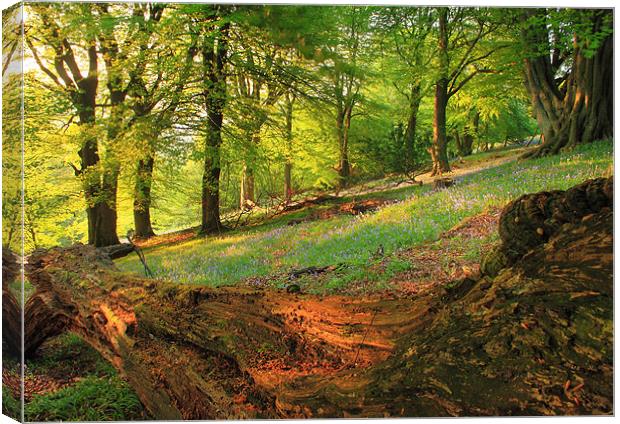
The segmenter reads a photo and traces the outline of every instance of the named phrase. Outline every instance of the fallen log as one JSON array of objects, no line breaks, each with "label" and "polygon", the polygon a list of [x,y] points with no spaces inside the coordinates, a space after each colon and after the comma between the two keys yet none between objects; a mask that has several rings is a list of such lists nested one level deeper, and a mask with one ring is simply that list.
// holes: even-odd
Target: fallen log
[{"label": "fallen log", "polygon": [[121,258],[128,255],[133,252],[135,248],[133,243],[122,243],[114,245],[101,247],[100,246],[99,250],[110,258],[115,259]]},{"label": "fallen log", "polygon": [[3,331],[3,341],[8,354],[21,361],[22,348],[26,358],[31,357],[45,340],[61,333],[64,329],[66,321],[63,316],[57,316],[52,293],[43,290],[39,290],[29,297],[24,308],[24,314],[22,318],[21,296],[17,295],[11,290],[10,285],[21,272],[21,267],[15,254],[7,249],[3,249],[2,262],[2,303],[3,317],[2,321]]},{"label": "fallen log", "polygon": [[[345,365],[359,343],[355,338],[339,339],[334,328],[346,325],[355,315],[365,317],[364,306],[346,299],[333,298],[322,304],[317,298],[302,299],[293,294],[234,288],[217,289],[176,285],[171,283],[141,279],[119,273],[104,254],[89,246],[79,246],[63,249],[54,249],[30,258],[28,268],[29,278],[40,292],[53,293],[56,316],[67,323],[67,329],[80,335],[114,365],[134,388],[144,405],[156,419],[277,417],[274,394],[268,391],[271,369],[266,364],[275,361],[278,366],[302,374],[315,367],[336,369]],[[343,318],[337,322],[326,322],[313,329],[306,314],[312,311],[334,311]],[[378,342],[360,355],[366,363],[385,356],[389,348]],[[266,380],[258,385],[256,379]]]},{"label": "fallen log", "polygon": [[613,412],[613,253],[612,211],[603,206],[598,211],[565,223],[496,276],[462,280],[422,293],[412,299],[299,295],[282,291],[186,286],[140,278],[118,272],[108,257],[88,245],[39,252],[29,259],[27,273],[42,299],[52,299],[54,317],[83,338],[115,366],[134,389],[154,419],[264,418],[586,414],[608,414]]}]

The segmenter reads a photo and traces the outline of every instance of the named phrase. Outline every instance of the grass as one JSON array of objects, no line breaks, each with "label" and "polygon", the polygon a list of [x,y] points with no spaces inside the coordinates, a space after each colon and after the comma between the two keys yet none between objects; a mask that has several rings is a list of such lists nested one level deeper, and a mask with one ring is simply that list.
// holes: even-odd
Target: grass
[{"label": "grass", "polygon": [[28,361],[25,374],[26,381],[42,376],[52,380],[70,382],[66,387],[43,394],[35,394],[30,401],[25,404],[24,412],[26,421],[104,421],[146,419],[144,409],[133,390],[117,374],[114,368],[96,351],[75,334],[66,333],[47,342],[41,349],[38,356]]},{"label": "grass", "polygon": [[21,407],[19,399],[19,393],[13,394],[10,388],[3,384],[2,389],[2,414],[10,417],[16,420],[21,421]]},{"label": "grass", "polygon": [[25,405],[25,415],[26,421],[101,421],[124,420],[144,419],[142,406],[135,394],[128,385],[117,377],[100,378],[93,376],[88,376],[75,385],[57,391],[51,394],[36,397],[30,402]]},{"label": "grass", "polygon": [[100,377],[107,377],[115,375],[115,370],[112,365],[105,361],[97,351],[85,342],[78,335],[71,333],[65,333],[48,341],[43,348],[45,354],[36,356],[29,361],[26,373],[26,379],[31,374],[53,374],[65,377],[71,376],[76,370],[80,370],[81,375],[85,374]]},{"label": "grass", "polygon": [[[289,215],[261,225],[225,234],[220,237],[198,238],[171,246],[161,246],[146,250],[147,262],[157,277],[182,283],[213,286],[232,285],[246,278],[265,276],[303,267],[342,264],[342,269],[320,287],[313,287],[314,292],[337,290],[360,278],[368,278],[367,271],[373,262],[373,255],[382,244],[386,255],[433,240],[465,218],[479,213],[489,207],[502,206],[522,194],[553,189],[566,189],[587,179],[611,174],[613,161],[613,142],[604,141],[582,146],[574,151],[555,156],[508,163],[465,176],[448,190],[433,191],[429,185],[402,188],[364,196],[389,198],[397,202],[370,214],[354,216],[341,215],[327,220],[307,222],[294,226],[285,226],[284,222],[304,214]],[[141,265],[135,256],[131,256],[117,261],[118,266],[125,271],[142,273]],[[493,152],[473,156],[467,160],[478,165]],[[475,246],[471,246],[471,255],[480,255]]]}]

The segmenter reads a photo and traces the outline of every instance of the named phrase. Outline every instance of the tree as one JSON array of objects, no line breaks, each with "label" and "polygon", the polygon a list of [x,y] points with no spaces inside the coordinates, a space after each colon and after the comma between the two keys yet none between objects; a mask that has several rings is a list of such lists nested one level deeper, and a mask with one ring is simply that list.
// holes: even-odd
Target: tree
[{"label": "tree", "polygon": [[351,166],[349,154],[349,137],[354,108],[361,100],[360,91],[364,77],[362,69],[361,56],[368,26],[369,8],[352,6],[344,9],[340,26],[341,35],[338,41],[333,58],[334,64],[331,76],[333,83],[333,93],[335,101],[336,115],[336,128],[339,150],[338,170],[340,187],[346,187],[351,171]]},{"label": "tree", "polygon": [[555,154],[564,148],[571,148],[579,144],[612,137],[613,133],[613,26],[613,12],[609,10],[574,10],[548,11],[544,9],[527,9],[522,16],[522,34],[523,48],[526,53],[524,64],[526,85],[540,130],[544,139],[542,146],[531,155]]},{"label": "tree", "polygon": [[191,84],[194,80],[194,58],[198,53],[197,39],[199,35],[191,32],[189,14],[182,14],[182,8],[176,13],[172,12],[165,14],[163,7],[159,5],[150,10],[148,20],[146,11],[137,14],[137,25],[141,30],[135,40],[135,69],[129,76],[130,82],[128,89],[130,118],[125,126],[126,134],[133,132],[135,149],[133,157],[135,164],[135,179],[133,193],[133,208],[135,236],[143,238],[152,237],[154,233],[151,221],[151,215],[153,175],[156,155],[166,148],[162,134],[180,120],[185,111],[178,111],[182,103],[187,103],[186,92],[192,93]]},{"label": "tree", "polygon": [[202,63],[202,93],[206,115],[205,124],[206,128],[204,162],[204,170],[202,182],[202,207],[201,232],[207,233],[221,230],[220,216],[219,183],[221,170],[220,159],[220,150],[222,142],[222,132],[224,108],[227,100],[227,83],[225,69],[228,53],[230,24],[223,15],[222,7],[217,6],[210,16],[210,25],[203,28]]},{"label": "tree", "polygon": [[284,168],[284,194],[285,202],[289,203],[291,200],[293,192],[292,181],[292,171],[293,163],[292,159],[293,129],[293,111],[296,98],[295,93],[287,90],[284,97],[284,108],[283,106],[285,117],[285,138],[286,148],[285,146],[286,154]]},{"label": "tree", "polygon": [[[282,77],[277,75],[278,69],[283,63],[283,52],[280,47],[270,42],[268,35],[259,27],[249,25],[245,22],[237,25],[235,49],[237,58],[234,63],[234,68],[236,76],[235,86],[237,106],[244,115],[238,123],[243,138],[242,147],[244,151],[240,189],[240,208],[250,208],[256,203],[255,190],[257,163],[259,158],[258,151],[261,141],[261,132],[271,113],[273,107],[283,94],[285,90],[282,83]],[[260,13],[260,11],[249,10],[250,16],[247,20],[251,22],[251,13]]]},{"label": "tree", "polygon": [[[399,75],[395,78],[394,85],[407,100],[408,112],[404,134],[404,147],[403,151],[404,173],[411,174],[418,169],[419,163],[416,146],[416,133],[420,104],[429,87],[429,79],[424,77],[429,71],[428,66],[433,57],[429,44],[429,38],[435,19],[433,8],[394,7],[380,9],[377,13],[377,21],[374,25],[374,29],[382,40],[378,48],[388,47],[392,56],[396,56],[399,62],[398,66],[391,61],[386,65],[395,67]],[[390,73],[390,69],[383,69],[383,73]]]},{"label": "tree", "polygon": [[[78,123],[82,129],[79,153],[81,163],[75,174],[82,178],[86,205],[88,224],[88,243],[97,246],[103,246],[120,243],[116,234],[116,217],[114,183],[115,169],[110,169],[100,159],[99,145],[95,129],[97,100],[97,91],[99,84],[99,63],[96,34],[91,30],[86,31],[82,28],[82,34],[76,35],[75,41],[70,38],[72,27],[58,23],[62,18],[69,19],[79,16],[83,21],[82,26],[95,22],[91,8],[86,5],[72,5],[34,4],[28,6],[40,19],[27,33],[26,42],[38,66],[65,95],[71,103],[79,119]],[[87,58],[86,70],[81,69],[74,49],[81,49]],[[47,60],[39,54],[39,50],[35,45],[35,37],[51,54],[51,59]]]},{"label": "tree", "polygon": [[447,153],[446,110],[449,100],[473,78],[477,75],[493,71],[485,67],[484,60],[490,57],[496,51],[506,46],[506,43],[485,43],[487,37],[499,28],[499,21],[494,19],[493,12],[487,9],[471,8],[450,8],[442,7],[437,9],[437,64],[438,68],[435,86],[435,93],[433,127],[433,145],[431,151],[433,163],[432,176],[450,171]]}]

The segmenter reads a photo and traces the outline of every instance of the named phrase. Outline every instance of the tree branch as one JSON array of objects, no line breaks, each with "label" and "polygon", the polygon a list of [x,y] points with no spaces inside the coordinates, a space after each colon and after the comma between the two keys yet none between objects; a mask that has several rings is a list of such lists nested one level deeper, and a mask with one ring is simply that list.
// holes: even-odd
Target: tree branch
[{"label": "tree branch", "polygon": [[26,36],[26,42],[33,55],[34,60],[42,71],[60,87],[63,89],[67,89],[71,87],[65,87],[60,81],[56,75],[48,68],[45,65],[42,61],[38,53],[31,40]]}]

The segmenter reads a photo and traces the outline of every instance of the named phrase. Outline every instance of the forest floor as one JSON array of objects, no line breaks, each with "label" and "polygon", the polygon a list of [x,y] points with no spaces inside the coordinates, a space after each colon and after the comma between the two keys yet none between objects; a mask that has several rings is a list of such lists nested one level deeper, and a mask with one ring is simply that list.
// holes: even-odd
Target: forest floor
[{"label": "forest floor", "polygon": [[[497,223],[501,209],[508,201],[522,194],[543,190],[564,189],[590,178],[610,175],[613,171],[613,144],[608,142],[599,142],[556,157],[517,161],[523,149],[509,149],[475,155],[453,164],[454,172],[447,176],[456,180],[456,184],[448,189],[434,190],[428,176],[418,177],[424,185],[398,184],[398,178],[388,178],[353,187],[324,203],[309,204],[302,209],[250,221],[247,226],[215,236],[197,238],[192,230],[160,237],[156,243],[144,249],[149,266],[158,278],[185,283],[214,286],[237,285],[261,286],[285,289],[294,285],[303,292],[340,296],[403,297],[414,296],[439,284],[445,284],[464,276],[477,274],[480,254],[497,241]],[[144,419],[144,412],[136,396],[99,355],[76,336],[67,334],[46,342],[35,359],[26,364],[26,421]],[[135,257],[127,257],[115,262],[124,271],[142,273],[141,265]],[[9,383],[16,378],[17,364],[5,359],[3,381]],[[3,390],[3,405],[12,404]],[[274,369],[266,367],[264,372],[273,373]]]},{"label": "forest floor", "polygon": [[[305,202],[304,207],[287,212],[252,218],[244,227],[203,238],[188,231],[181,239],[174,235],[162,236],[156,245],[145,245],[144,250],[149,267],[157,277],[181,283],[212,286],[231,286],[239,283],[265,285],[284,289],[294,281],[305,292],[321,294],[351,292],[361,294],[395,289],[394,284],[399,274],[408,275],[415,266],[407,257],[413,251],[441,249],[436,243],[444,233],[468,218],[480,214],[491,213],[522,194],[554,189],[566,189],[585,180],[610,173],[612,161],[612,144],[597,143],[563,155],[526,161],[518,160],[524,149],[505,149],[472,155],[454,164],[454,172],[445,176],[457,181],[450,189],[436,190],[427,182],[422,185],[402,184],[397,176],[355,186],[335,197],[319,196],[319,200]],[[497,235],[492,232],[483,236],[461,242],[454,236],[452,246],[463,249],[462,255],[471,259],[478,257],[481,249]],[[132,255],[116,261],[120,269],[143,275],[144,271],[137,257]],[[458,267],[445,258],[440,264],[448,274]],[[326,272],[297,272],[310,267],[323,268]],[[419,179],[425,182],[430,177],[423,175]]]}]

